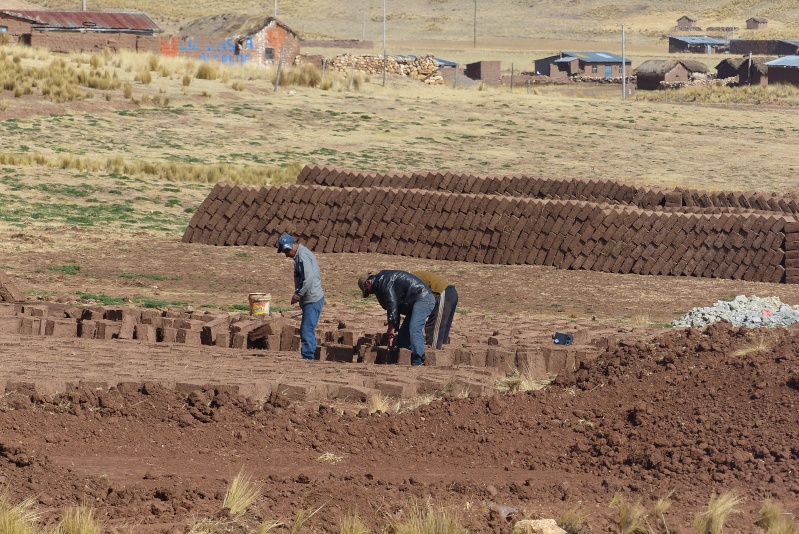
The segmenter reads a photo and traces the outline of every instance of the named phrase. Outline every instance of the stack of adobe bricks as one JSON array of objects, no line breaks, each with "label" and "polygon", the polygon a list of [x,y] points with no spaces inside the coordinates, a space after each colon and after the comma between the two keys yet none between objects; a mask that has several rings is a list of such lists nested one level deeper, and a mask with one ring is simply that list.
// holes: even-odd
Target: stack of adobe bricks
[{"label": "stack of adobe bricks", "polygon": [[[274,246],[280,233],[290,232],[317,253],[366,252],[402,255],[420,258],[503,264],[530,264],[628,274],[712,277],[776,283],[795,280],[785,277],[785,232],[793,233],[794,216],[762,210],[718,208],[642,209],[629,203],[531,198],[517,195],[480,193],[457,193],[419,188],[415,181],[412,188],[352,187],[297,185],[254,188],[225,184],[217,185],[197,210],[184,235],[183,241],[201,244]],[[450,183],[473,179],[448,177]],[[612,188],[607,181],[603,187],[612,197]],[[303,171],[307,178],[314,173]]]},{"label": "stack of adobe bricks", "polygon": [[725,208],[736,212],[751,211],[764,211],[789,214],[799,213],[799,202],[791,196],[755,192],[705,191],[679,188],[673,189],[655,188],[625,184],[613,180],[593,179],[586,180],[533,177],[522,175],[500,176],[442,173],[365,173],[330,167],[306,165],[297,177],[297,185],[321,185],[341,187],[379,187],[424,189],[460,193],[490,194],[537,198],[584,200],[603,203],[624,204],[646,209],[673,208],[688,208],[690,212],[710,209],[709,213],[715,212],[714,208]]},{"label": "stack of adobe bricks", "polygon": [[0,270],[0,302],[18,302],[24,300],[23,294],[12,280],[3,270]]},{"label": "stack of adobe bricks", "polygon": [[[46,336],[59,339],[80,338],[86,340],[125,340],[148,344],[177,344],[185,346],[210,346],[254,351],[297,352],[300,345],[299,330],[296,325],[279,314],[255,317],[231,315],[217,311],[211,312],[105,307],[87,307],[42,303],[0,303],[0,336]],[[464,330],[468,334],[452,334],[451,344],[440,350],[428,350],[426,364],[437,368],[464,365],[488,369],[488,373],[505,373],[520,369],[525,370],[529,376],[542,379],[577,368],[580,363],[595,358],[599,352],[617,345],[619,330],[598,325],[591,328],[578,328],[570,324],[556,326],[572,333],[574,344],[568,347],[554,346],[551,339],[551,325],[543,329],[532,321],[522,325],[514,321],[518,335],[510,335],[511,329],[503,330],[502,321],[492,321],[491,328],[477,315],[458,319],[468,325]],[[410,352],[404,349],[397,351],[387,349],[383,332],[365,332],[357,323],[352,327],[330,329],[322,323],[318,331],[318,359],[325,361],[389,364],[410,364]]]}]

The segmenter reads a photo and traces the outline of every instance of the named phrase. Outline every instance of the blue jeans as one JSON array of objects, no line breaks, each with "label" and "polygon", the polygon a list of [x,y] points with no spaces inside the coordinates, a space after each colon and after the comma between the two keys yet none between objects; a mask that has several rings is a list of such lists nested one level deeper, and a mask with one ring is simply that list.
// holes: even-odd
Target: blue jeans
[{"label": "blue jeans", "polygon": [[412,312],[405,317],[399,330],[397,336],[397,346],[400,348],[409,348],[411,351],[411,363],[413,366],[424,364],[425,348],[424,325],[428,317],[434,308],[435,304],[435,298],[431,292],[426,298],[416,301],[413,306]]},{"label": "blue jeans", "polygon": [[301,354],[304,359],[314,360],[317,344],[316,333],[316,329],[325,300],[324,297],[318,301],[313,303],[308,303],[302,306],[302,320],[300,328],[301,346]]}]

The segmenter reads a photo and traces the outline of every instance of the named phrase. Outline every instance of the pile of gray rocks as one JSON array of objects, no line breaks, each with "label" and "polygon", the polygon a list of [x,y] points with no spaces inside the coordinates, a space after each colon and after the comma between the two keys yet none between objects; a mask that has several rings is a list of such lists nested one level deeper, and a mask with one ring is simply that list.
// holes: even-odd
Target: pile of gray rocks
[{"label": "pile of gray rocks", "polygon": [[694,308],[679,319],[672,321],[672,327],[691,327],[700,328],[721,321],[729,321],[733,326],[758,327],[772,327],[788,326],[799,322],[799,310],[792,306],[783,303],[775,296],[762,298],[753,296],[738,295],[731,301],[718,301],[711,306]]}]

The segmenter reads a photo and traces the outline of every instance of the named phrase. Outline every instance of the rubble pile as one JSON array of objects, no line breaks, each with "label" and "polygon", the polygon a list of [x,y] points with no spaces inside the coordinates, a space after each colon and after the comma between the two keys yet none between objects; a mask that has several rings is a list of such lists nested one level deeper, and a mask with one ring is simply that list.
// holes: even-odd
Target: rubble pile
[{"label": "rubble pile", "polygon": [[781,302],[779,298],[773,296],[762,298],[752,296],[738,295],[731,301],[718,301],[709,307],[698,307],[691,310],[679,319],[672,321],[672,327],[691,327],[700,328],[721,321],[729,321],[733,326],[758,327],[771,327],[788,326],[799,322],[799,312],[796,308]]},{"label": "rubble pile", "polygon": [[705,78],[695,79],[688,81],[678,81],[670,82],[662,81],[658,84],[660,89],[676,89],[686,87],[724,86],[734,85],[738,81],[737,76],[735,77],[719,79],[715,78]]},{"label": "rubble pile", "polygon": [[[417,58],[386,56],[386,73],[391,74],[405,76],[415,80],[419,80],[430,85],[443,85],[443,79],[440,73],[438,63],[432,55]],[[356,70],[375,75],[383,73],[384,56],[343,54],[333,58],[329,63],[331,67],[348,74],[354,66]]]}]

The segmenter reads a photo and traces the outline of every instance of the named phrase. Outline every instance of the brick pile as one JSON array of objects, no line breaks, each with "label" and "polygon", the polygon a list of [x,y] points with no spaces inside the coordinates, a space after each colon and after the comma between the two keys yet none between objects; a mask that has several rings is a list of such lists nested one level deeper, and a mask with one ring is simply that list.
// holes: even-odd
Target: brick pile
[{"label": "brick pile", "polygon": [[4,271],[0,270],[0,302],[16,302],[23,301],[24,297],[22,293],[13,281]]},{"label": "brick pile", "polygon": [[216,245],[274,246],[280,233],[288,232],[300,238],[309,248],[321,253],[383,253],[438,260],[480,262],[490,264],[530,264],[618,273],[707,277],[779,283],[785,278],[784,228],[795,219],[781,214],[755,212],[694,213],[683,211],[652,211],[626,205],[573,200],[551,200],[484,193],[469,194],[421,189],[295,185],[254,188],[219,183],[199,207],[182,238],[186,242]]},{"label": "brick pile", "polygon": [[[432,55],[421,57],[399,57],[388,56],[385,60],[385,68],[387,73],[408,77],[415,80],[419,80],[430,85],[438,85],[443,84],[443,79],[440,74],[438,63]],[[384,57],[377,55],[360,55],[345,54],[334,57],[330,62],[330,67],[345,73],[349,73],[353,69],[374,75],[383,73],[384,67]]]},{"label": "brick pile", "polygon": [[297,177],[297,185],[320,185],[340,187],[377,187],[408,188],[476,194],[491,194],[548,199],[579,200],[603,203],[630,205],[645,209],[679,208],[700,211],[715,208],[726,208],[733,212],[760,211],[790,214],[799,213],[799,203],[793,196],[735,191],[706,191],[680,188],[670,189],[631,185],[604,179],[560,179],[522,175],[494,176],[434,172],[416,173],[366,173],[324,166],[306,165]]},{"label": "brick pile", "polygon": [[[130,307],[82,307],[48,303],[0,303],[0,336],[23,336],[67,339],[136,341],[150,346],[173,344],[198,347],[205,346],[261,352],[298,352],[300,347],[298,322],[278,313],[264,316],[232,315],[224,312],[145,309]],[[616,332],[603,327],[581,328],[563,323],[560,328],[572,333],[575,343],[568,348],[552,346],[551,332],[537,327],[532,322],[512,335],[510,327],[504,333],[501,322],[494,321],[490,324],[478,314],[458,319],[466,334],[453,334],[449,345],[440,350],[429,350],[426,364],[435,367],[470,366],[509,372],[518,369],[530,370],[537,378],[545,378],[571,368],[581,361],[592,359],[599,351],[615,344]],[[318,342],[317,359],[347,363],[410,364],[410,350],[388,350],[383,332],[373,332],[364,327],[364,321],[378,325],[385,317],[383,311],[351,313],[341,311],[336,313],[336,322],[322,321],[317,330]]]},{"label": "brick pile", "polygon": [[[652,333],[598,324],[578,325],[564,319],[544,325],[540,321],[504,318],[487,319],[480,314],[458,315],[458,329],[443,350],[427,350],[425,372],[406,376],[399,369],[409,368],[410,352],[387,350],[383,332],[371,332],[369,325],[380,325],[386,316],[382,310],[337,310],[335,320],[325,318],[318,327],[320,369],[299,359],[298,322],[278,314],[256,317],[206,311],[158,310],[127,307],[78,307],[58,303],[0,303],[0,344],[5,360],[0,373],[0,393],[5,381],[16,383],[23,379],[42,382],[37,389],[52,393],[86,380],[112,386],[121,381],[154,381],[179,388],[207,384],[217,384],[241,387],[244,394],[261,396],[276,391],[298,399],[351,398],[362,400],[374,393],[402,397],[439,391],[448,383],[458,382],[474,394],[492,391],[494,380],[516,371],[524,371],[529,378],[544,380],[575,369],[621,341],[645,338]],[[555,330],[572,334],[573,346],[553,345],[552,335]]]}]

